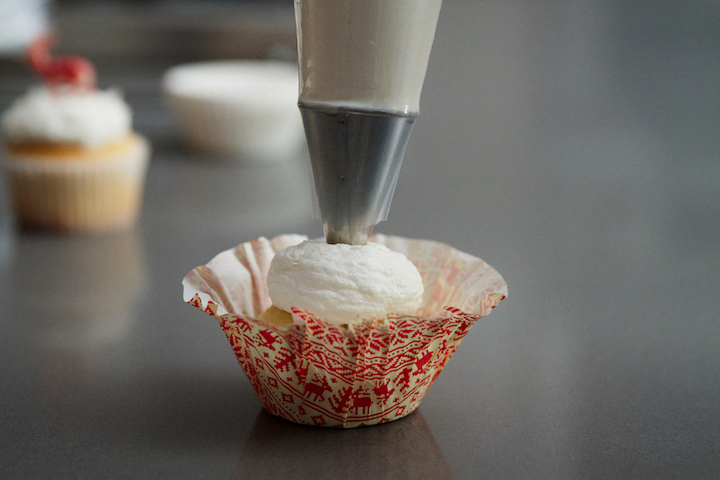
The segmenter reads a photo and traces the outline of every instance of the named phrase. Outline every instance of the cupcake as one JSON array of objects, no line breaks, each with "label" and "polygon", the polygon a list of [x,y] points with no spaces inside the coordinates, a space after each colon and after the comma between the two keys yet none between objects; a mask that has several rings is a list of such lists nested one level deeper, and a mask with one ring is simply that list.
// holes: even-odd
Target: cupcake
[{"label": "cupcake", "polygon": [[[302,262],[309,243],[297,235],[283,235],[270,240],[260,238],[219,254],[209,263],[190,272],[183,281],[185,301],[211,315],[219,321],[245,373],[268,412],[296,423],[346,428],[383,423],[404,417],[415,410],[428,390],[473,324],[492,310],[507,295],[507,287],[500,274],[482,260],[437,242],[380,235],[372,236],[370,247],[381,250],[379,262],[402,262],[384,250],[406,257],[419,274],[422,286],[413,286],[412,270],[404,267],[398,283],[379,279],[386,273],[373,270],[372,261],[364,264],[352,261],[332,267],[332,275],[322,269],[294,276],[288,269],[316,268]],[[389,291],[389,305],[377,305],[376,301]],[[276,282],[284,283],[278,296]],[[364,276],[373,281],[357,283]],[[412,302],[419,290],[420,302]],[[345,249],[358,248],[344,244]]]},{"label": "cupcake", "polygon": [[91,63],[81,57],[69,56],[51,57],[52,36],[42,36],[29,47],[28,56],[31,66],[44,80],[44,85],[31,87],[25,95],[15,101],[3,115],[0,124],[3,141],[3,165],[10,199],[17,223],[21,228],[73,232],[100,232],[126,229],[134,225],[140,211],[143,189],[151,148],[147,140],[132,130],[132,111],[116,90],[97,90],[95,70]]}]

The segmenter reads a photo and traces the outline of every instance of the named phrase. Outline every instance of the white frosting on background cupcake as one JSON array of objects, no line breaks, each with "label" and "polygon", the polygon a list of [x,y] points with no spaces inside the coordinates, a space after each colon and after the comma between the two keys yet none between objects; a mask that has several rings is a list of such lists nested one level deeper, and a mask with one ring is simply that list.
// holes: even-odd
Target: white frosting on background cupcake
[{"label": "white frosting on background cupcake", "polygon": [[273,305],[288,312],[293,307],[305,310],[324,320],[339,323],[347,323],[357,320],[358,314],[363,318],[385,318],[389,313],[412,314],[420,307],[424,290],[421,277],[417,269],[404,255],[390,250],[382,245],[371,243],[367,245],[328,244],[323,240],[310,240],[278,252],[273,259],[267,277],[268,290]]},{"label": "white frosting on background cupcake", "polygon": [[118,91],[112,90],[85,92],[75,92],[71,90],[52,91],[43,86],[31,88],[27,94],[17,99],[3,115],[1,121],[2,134],[6,143],[40,142],[44,143],[79,144],[89,147],[96,147],[122,138],[130,132],[132,127],[132,111]]}]

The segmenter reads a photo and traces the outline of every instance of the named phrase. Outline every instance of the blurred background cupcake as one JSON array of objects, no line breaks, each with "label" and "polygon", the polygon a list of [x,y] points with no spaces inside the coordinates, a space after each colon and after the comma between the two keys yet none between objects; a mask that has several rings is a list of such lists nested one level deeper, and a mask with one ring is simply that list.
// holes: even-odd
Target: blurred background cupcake
[{"label": "blurred background cupcake", "polygon": [[44,85],[31,87],[24,96],[18,98],[2,116],[0,126],[4,144],[4,165],[8,194],[16,222],[21,228],[71,232],[102,232],[128,229],[135,224],[141,208],[143,188],[150,154],[150,143],[132,130],[132,112],[117,90],[98,90],[94,66],[84,58],[73,56],[51,57],[52,35],[44,33],[28,47],[28,59],[32,68],[44,79]]}]

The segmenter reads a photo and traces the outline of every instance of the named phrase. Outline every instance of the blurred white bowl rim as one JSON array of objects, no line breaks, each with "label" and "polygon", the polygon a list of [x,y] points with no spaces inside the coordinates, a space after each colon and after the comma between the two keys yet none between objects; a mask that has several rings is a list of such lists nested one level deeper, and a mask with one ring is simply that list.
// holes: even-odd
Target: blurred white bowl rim
[{"label": "blurred white bowl rim", "polygon": [[185,64],[173,67],[165,73],[162,84],[163,90],[183,134],[190,145],[207,152],[235,156],[239,159],[254,162],[276,162],[288,160],[298,153],[304,139],[301,117],[297,107],[298,87],[298,73],[295,63],[267,60],[224,60]]}]

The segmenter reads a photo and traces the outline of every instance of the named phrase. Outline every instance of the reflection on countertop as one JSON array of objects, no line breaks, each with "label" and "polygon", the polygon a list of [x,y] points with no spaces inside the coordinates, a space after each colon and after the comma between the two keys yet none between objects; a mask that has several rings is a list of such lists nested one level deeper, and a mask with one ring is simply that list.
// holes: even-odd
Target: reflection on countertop
[{"label": "reflection on countertop", "polygon": [[302,464],[302,478],[327,478],[327,471],[343,472],[342,478],[353,479],[372,478],[449,479],[454,477],[451,466],[447,462],[420,409],[402,419],[375,426],[343,430],[298,425],[271,415],[264,410],[258,412],[255,423],[247,437],[238,462],[239,478],[297,478],[298,468]]},{"label": "reflection on countertop", "polygon": [[141,239],[136,230],[112,235],[59,238],[49,235],[27,233],[16,243],[8,273],[10,280],[10,301],[18,305],[22,317],[15,320],[27,324],[34,338],[50,350],[97,350],[109,342],[122,340],[128,335],[136,316],[134,310],[147,290],[148,280]]}]

